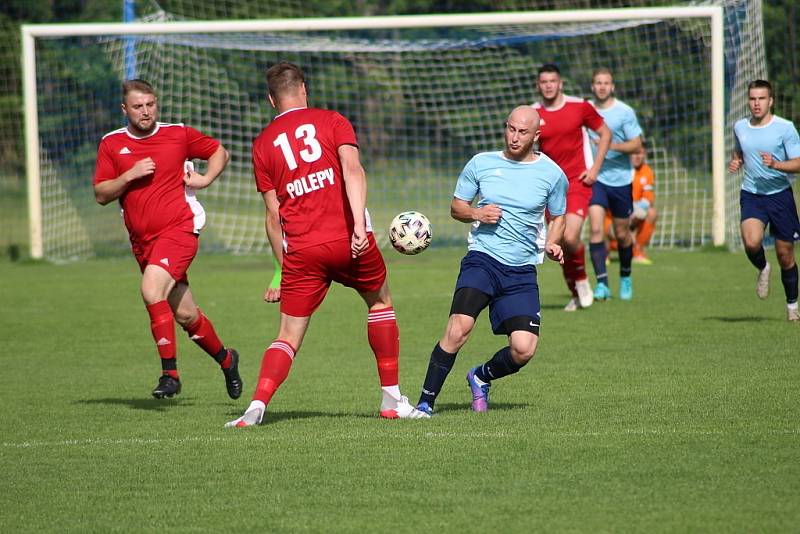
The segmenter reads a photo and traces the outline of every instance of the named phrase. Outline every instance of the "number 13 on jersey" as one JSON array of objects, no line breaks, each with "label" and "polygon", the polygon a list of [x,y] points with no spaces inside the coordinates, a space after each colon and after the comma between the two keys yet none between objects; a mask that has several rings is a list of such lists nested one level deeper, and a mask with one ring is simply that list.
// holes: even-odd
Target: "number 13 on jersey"
[{"label": "number 13 on jersey", "polygon": [[[316,130],[313,124],[302,124],[296,128],[294,134],[295,138],[303,141],[305,148],[299,151],[299,155],[302,160],[307,163],[311,163],[318,160],[322,155],[322,147],[315,137]],[[287,165],[290,170],[295,170],[298,165],[286,132],[277,136],[273,142],[273,146],[280,147]]]}]

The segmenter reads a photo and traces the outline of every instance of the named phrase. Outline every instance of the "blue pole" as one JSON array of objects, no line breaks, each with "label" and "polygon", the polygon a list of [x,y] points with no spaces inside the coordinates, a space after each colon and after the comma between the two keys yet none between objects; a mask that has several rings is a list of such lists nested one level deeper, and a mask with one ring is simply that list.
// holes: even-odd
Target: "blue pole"
[{"label": "blue pole", "polygon": [[[136,39],[134,36],[125,36],[124,41],[125,79],[130,80],[136,78],[136,55],[135,51]],[[123,0],[123,22],[128,23],[135,21],[135,0]]]}]

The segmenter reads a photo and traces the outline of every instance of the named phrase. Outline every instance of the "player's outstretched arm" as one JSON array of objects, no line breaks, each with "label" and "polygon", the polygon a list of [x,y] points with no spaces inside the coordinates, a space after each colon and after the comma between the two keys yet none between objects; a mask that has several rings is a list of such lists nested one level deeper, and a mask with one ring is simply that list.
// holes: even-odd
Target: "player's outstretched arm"
[{"label": "player's outstretched arm", "polygon": [[278,285],[275,287],[276,276],[273,276],[273,281],[266,290],[264,296],[264,300],[268,302],[276,302],[280,301],[280,273],[283,257],[283,238],[279,215],[279,203],[275,190],[270,190],[262,193],[266,209],[265,226],[266,233],[271,247],[274,259],[274,264],[277,274]]},{"label": "player's outstretched arm", "polygon": [[193,171],[188,172],[184,178],[185,185],[194,189],[202,189],[207,187],[220,175],[227,165],[230,159],[230,155],[221,144],[216,151],[208,158],[206,173],[202,175]]},{"label": "player's outstretched arm", "polygon": [[155,163],[150,157],[137,161],[131,168],[115,178],[110,180],[106,180],[99,182],[94,185],[94,191],[96,200],[100,205],[105,205],[114,200],[118,199],[128,188],[130,182],[152,174],[155,170]]},{"label": "player's outstretched arm", "polygon": [[502,209],[492,203],[479,208],[473,207],[471,203],[461,199],[454,197],[451,203],[451,217],[462,222],[469,223],[477,221],[488,224],[496,224],[502,216]]}]

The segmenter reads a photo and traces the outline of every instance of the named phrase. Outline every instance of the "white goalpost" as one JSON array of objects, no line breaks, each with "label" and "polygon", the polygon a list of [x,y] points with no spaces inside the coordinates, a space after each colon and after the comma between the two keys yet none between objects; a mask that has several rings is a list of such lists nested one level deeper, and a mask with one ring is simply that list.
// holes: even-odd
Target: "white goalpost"
[{"label": "white goalpost", "polygon": [[[102,134],[121,126],[118,87],[125,75],[125,40],[134,37],[137,72],[158,90],[163,121],[187,123],[221,139],[232,155],[232,163],[218,182],[202,193],[210,221],[204,246],[235,253],[265,251],[262,208],[254,190],[250,168],[250,142],[273,114],[265,102],[264,67],[281,59],[299,63],[310,75],[311,104],[336,109],[349,117],[357,128],[370,184],[370,206],[379,240],[386,238],[384,228],[395,213],[413,208],[431,217],[435,243],[463,242],[464,229],[448,220],[446,211],[457,174],[469,154],[500,145],[502,117],[515,105],[536,100],[533,78],[537,66],[547,61],[560,64],[567,93],[588,96],[588,76],[595,66],[609,66],[614,73],[619,96],[638,111],[650,149],[650,162],[656,171],[657,203],[663,214],[653,244],[659,246],[723,245],[731,239],[731,221],[735,216],[725,169],[727,129],[742,111],[742,102],[725,97],[765,68],[743,64],[742,43],[731,44],[731,31],[761,33],[760,18],[748,10],[733,13],[718,5],[662,8],[632,8],[478,14],[200,22],[164,21],[110,24],[22,25],[25,124],[31,257],[57,260],[111,254],[126,247],[121,223],[111,223],[109,212],[94,205],[91,190],[94,150]],[[734,45],[738,54],[725,54]]]}]

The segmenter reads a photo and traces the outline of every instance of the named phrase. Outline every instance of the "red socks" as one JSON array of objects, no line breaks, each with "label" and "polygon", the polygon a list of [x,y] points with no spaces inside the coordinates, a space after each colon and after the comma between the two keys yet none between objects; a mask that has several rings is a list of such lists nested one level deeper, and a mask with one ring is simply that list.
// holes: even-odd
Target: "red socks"
[{"label": "red socks", "polygon": [[276,391],[287,377],[295,355],[295,349],[285,341],[275,340],[264,353],[261,365],[257,386],[252,400],[258,400],[263,402],[267,405]]},{"label": "red socks", "polygon": [[575,282],[587,278],[585,267],[585,246],[581,243],[577,251],[573,254],[569,254],[565,252],[564,262],[562,266],[562,271],[568,287],[573,295],[577,298],[577,292],[575,289]]},{"label": "red socks", "polygon": [[392,307],[370,311],[368,315],[367,331],[369,343],[375,355],[381,387],[392,386],[399,384],[398,374],[399,346],[399,332],[394,311]]},{"label": "red socks", "polygon": [[184,329],[193,341],[207,353],[220,363],[221,367],[225,369],[229,368],[231,362],[229,353],[222,354],[224,347],[221,341],[217,335],[211,322],[202,312],[199,308],[197,308],[198,318],[194,323],[184,328]]},{"label": "red socks", "polygon": [[176,362],[176,345],[173,313],[167,301],[163,300],[146,306],[150,319],[150,325],[152,334],[161,360],[162,370],[163,374],[171,376],[176,379],[179,379]]}]

